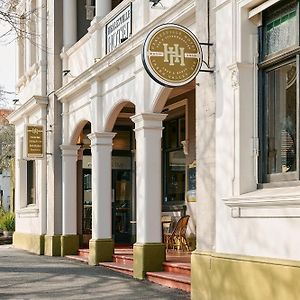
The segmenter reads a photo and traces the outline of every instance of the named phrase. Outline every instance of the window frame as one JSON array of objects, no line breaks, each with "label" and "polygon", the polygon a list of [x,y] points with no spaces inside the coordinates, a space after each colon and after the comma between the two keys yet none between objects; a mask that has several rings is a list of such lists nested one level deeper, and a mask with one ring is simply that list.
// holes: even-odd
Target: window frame
[{"label": "window frame", "polygon": [[[36,161],[34,160],[28,160],[26,163],[26,171],[27,177],[26,192],[27,190],[26,205],[28,206],[37,204],[36,203],[36,178],[37,180],[36,173]],[[33,195],[32,193],[33,190]]]},{"label": "window frame", "polygon": [[[168,180],[170,172],[169,163],[169,158],[170,152],[183,151],[183,145],[184,144],[180,143],[186,139],[186,116],[183,114],[179,114],[181,115],[172,116],[165,121],[164,122],[164,130],[162,143],[162,152],[163,166],[162,170],[163,174],[163,201],[164,205],[174,205],[183,204],[185,201],[185,195],[182,200],[178,201],[173,201],[169,199],[168,195],[169,188],[169,184]],[[172,122],[177,122],[177,137],[176,146],[172,147],[168,147],[168,143],[169,137],[167,130],[168,126]],[[181,129],[181,123],[184,124],[185,131],[185,135],[183,140]],[[184,191],[184,196],[186,192],[186,168],[185,170]]]},{"label": "window frame", "polygon": [[[260,144],[260,148],[258,160],[259,165],[258,172],[258,180],[259,186],[269,185],[273,183],[283,182],[287,181],[292,182],[298,181],[300,179],[299,175],[300,171],[299,158],[299,126],[300,112],[299,108],[300,98],[300,80],[299,76],[300,66],[300,51],[299,42],[300,38],[299,21],[299,3],[297,0],[296,7],[296,27],[298,31],[295,45],[271,54],[265,57],[264,44],[264,19],[262,19],[262,25],[258,28],[259,46],[258,79],[259,90],[258,93],[258,132]],[[267,124],[268,120],[267,115],[267,107],[268,103],[267,94],[267,85],[266,81],[267,73],[284,65],[291,63],[295,61],[297,70],[296,89],[296,167],[296,171],[289,173],[278,173],[268,174],[267,167],[267,152],[268,150],[266,138]],[[284,5],[289,5],[285,3]]]}]

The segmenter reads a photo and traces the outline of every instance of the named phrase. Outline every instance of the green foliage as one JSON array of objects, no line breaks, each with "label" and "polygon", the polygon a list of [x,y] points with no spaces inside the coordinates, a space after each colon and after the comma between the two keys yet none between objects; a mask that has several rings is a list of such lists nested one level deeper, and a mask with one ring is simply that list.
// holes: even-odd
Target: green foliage
[{"label": "green foliage", "polygon": [[4,207],[0,207],[0,221],[3,216],[4,216],[5,212],[3,208]]},{"label": "green foliage", "polygon": [[15,217],[14,213],[8,212],[7,212],[3,214],[2,215],[0,218],[0,228],[5,231],[15,231]]},{"label": "green foliage", "polygon": [[14,156],[15,152],[15,130],[13,125],[2,125],[4,126],[0,126],[0,169],[4,170],[8,170],[10,168],[11,160]]}]

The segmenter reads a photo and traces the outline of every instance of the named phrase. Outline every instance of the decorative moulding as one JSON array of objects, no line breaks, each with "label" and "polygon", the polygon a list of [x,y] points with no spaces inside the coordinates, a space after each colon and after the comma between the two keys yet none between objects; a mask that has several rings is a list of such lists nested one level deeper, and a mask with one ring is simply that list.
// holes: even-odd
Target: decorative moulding
[{"label": "decorative moulding", "polygon": [[[181,0],[181,4],[182,8],[180,17],[176,14],[177,10],[176,6],[167,10],[161,17],[154,20],[146,25],[140,30],[132,35],[130,39],[130,43],[124,43],[119,46],[117,51],[113,51],[106,55],[101,57],[98,61],[75,78],[73,80],[62,87],[55,93],[59,100],[69,96],[84,86],[89,84],[94,78],[104,76],[105,73],[110,72],[112,68],[119,65],[123,61],[130,56],[134,56],[139,55],[144,39],[151,29],[161,23],[166,23],[175,22],[179,19],[187,19],[195,7],[195,1]],[[104,26],[106,19],[102,19],[101,23]],[[70,48],[66,54],[70,54],[73,50]],[[128,2],[124,1],[124,6]],[[100,31],[102,28],[97,27]],[[107,17],[109,17],[110,13]]]},{"label": "decorative moulding", "polygon": [[[297,188],[297,193],[284,193],[284,190],[288,191],[288,187],[284,189],[272,189],[273,195],[261,195],[254,196],[255,192],[248,196],[245,194],[238,197],[235,197],[224,199],[223,200],[226,205],[231,208],[231,216],[234,218],[300,218],[300,192]],[[281,190],[282,194],[278,191],[276,190]]]},{"label": "decorative moulding", "polygon": [[31,206],[31,205],[16,211],[17,216],[20,218],[27,218],[38,217],[39,215],[39,209],[35,206]]}]

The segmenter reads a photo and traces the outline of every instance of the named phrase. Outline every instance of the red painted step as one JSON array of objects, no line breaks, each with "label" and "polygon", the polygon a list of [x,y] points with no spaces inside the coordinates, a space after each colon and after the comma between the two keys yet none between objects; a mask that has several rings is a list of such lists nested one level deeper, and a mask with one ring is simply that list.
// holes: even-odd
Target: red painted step
[{"label": "red painted step", "polygon": [[180,289],[190,293],[191,290],[191,281],[190,276],[177,274],[176,273],[166,272],[147,272],[146,274],[146,278],[150,281],[158,284],[172,288]]},{"label": "red painted step", "polygon": [[89,254],[89,249],[78,249],[78,252],[77,252],[79,256],[86,257],[88,258]]},{"label": "red painted step", "polygon": [[[163,263],[164,271],[160,272],[147,272],[146,277],[149,281],[172,288],[180,289],[190,293],[191,287],[191,273],[190,256],[183,255],[179,253],[175,252],[176,253],[169,252],[167,256],[167,261]],[[119,272],[132,276],[133,276],[133,253],[132,249],[122,249],[118,248],[120,249],[115,249],[115,254],[113,254],[113,262],[104,262],[99,264],[99,265],[110,269]],[[89,249],[78,249],[78,255],[71,255],[66,257],[88,263]]]},{"label": "red painted step", "polygon": [[66,258],[78,261],[85,263],[89,264],[88,263],[88,257],[83,256],[79,255],[69,255],[65,256]]},{"label": "red painted step", "polygon": [[99,263],[99,265],[110,269],[118,272],[123,273],[128,275],[133,276],[133,266],[129,264],[126,264],[114,262],[107,262],[103,263]]},{"label": "red painted step", "polygon": [[114,254],[113,257],[113,261],[120,264],[127,264],[132,265],[133,263],[133,255],[126,255]]},{"label": "red painted step", "polygon": [[190,264],[186,263],[172,262],[165,262],[164,261],[163,266],[165,272],[169,272],[178,274],[182,275],[191,276],[191,268]]}]

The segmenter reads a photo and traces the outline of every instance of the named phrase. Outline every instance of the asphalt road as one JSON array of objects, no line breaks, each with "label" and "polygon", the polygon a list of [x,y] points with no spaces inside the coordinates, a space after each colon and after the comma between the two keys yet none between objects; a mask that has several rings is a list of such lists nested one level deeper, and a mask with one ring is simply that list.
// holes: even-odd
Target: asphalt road
[{"label": "asphalt road", "polygon": [[99,266],[95,267],[89,266],[79,262],[75,262],[61,257],[51,257],[34,255],[18,249],[14,249],[11,245],[2,245],[0,248],[0,299],[10,299],[14,300],[27,299],[97,299],[115,300],[118,299],[168,299],[173,300],[182,299],[190,299],[189,294],[175,289],[171,289],[145,281],[136,280],[128,276],[114,272]]}]

